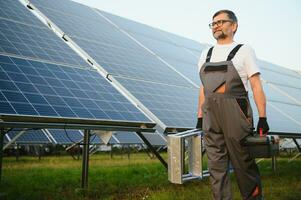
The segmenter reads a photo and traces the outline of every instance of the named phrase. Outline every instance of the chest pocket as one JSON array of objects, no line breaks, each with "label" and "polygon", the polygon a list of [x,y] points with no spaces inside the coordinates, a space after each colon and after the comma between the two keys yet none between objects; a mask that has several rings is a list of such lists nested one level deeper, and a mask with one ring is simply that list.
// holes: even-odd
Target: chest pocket
[{"label": "chest pocket", "polygon": [[217,63],[209,63],[205,65],[204,66],[202,70],[202,80],[205,90],[207,90],[207,92],[215,92],[220,88],[223,86],[225,86],[227,76],[226,75],[228,70],[228,66],[227,64]]}]

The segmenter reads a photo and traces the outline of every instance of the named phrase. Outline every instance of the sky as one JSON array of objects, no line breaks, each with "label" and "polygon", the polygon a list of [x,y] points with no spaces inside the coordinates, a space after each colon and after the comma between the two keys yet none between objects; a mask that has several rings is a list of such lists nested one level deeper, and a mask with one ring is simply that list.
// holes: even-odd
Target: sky
[{"label": "sky", "polygon": [[147,0],[72,0],[80,3],[129,19],[189,38],[202,43],[215,44],[216,42],[212,36],[211,31],[208,26],[212,19],[212,15],[217,11],[223,9],[228,9],[234,11],[238,19],[238,31],[236,32],[234,40],[239,43],[247,44],[251,45],[254,49],[258,58],[285,67],[295,70],[301,71],[301,43],[301,1],[299,0],[239,0]]}]

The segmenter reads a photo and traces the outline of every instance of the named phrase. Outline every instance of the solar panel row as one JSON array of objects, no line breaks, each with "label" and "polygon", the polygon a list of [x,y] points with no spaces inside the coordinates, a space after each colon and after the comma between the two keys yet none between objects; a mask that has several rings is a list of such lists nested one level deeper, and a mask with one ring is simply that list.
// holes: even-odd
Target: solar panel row
[{"label": "solar panel row", "polygon": [[[97,63],[117,80],[146,107],[168,127],[194,127],[198,94],[198,87],[200,83],[197,71],[197,62],[200,53],[206,46],[191,40],[172,34],[135,22],[67,0],[30,0],[34,5],[72,39],[76,44],[90,55]],[[108,106],[101,107],[97,102],[109,100],[105,103],[111,103],[111,99],[103,99],[105,94],[100,94],[95,86],[91,88],[91,84],[103,78],[99,75],[93,77],[92,83],[90,77],[85,79],[82,87],[69,73],[64,71],[63,75],[50,67],[55,61],[57,66],[64,69],[71,68],[81,74],[80,70],[93,72],[80,65],[55,57],[50,52],[46,52],[47,57],[51,54],[50,58],[26,55],[27,57],[46,60],[47,72],[43,71],[35,66],[33,67],[47,84],[42,86],[52,87],[54,94],[43,93],[41,95],[51,107],[61,107],[70,108],[74,116],[62,109],[61,113],[70,117],[88,118],[99,117],[94,115],[93,109],[97,108],[106,113]],[[272,131],[282,131],[300,133],[301,122],[300,111],[300,75],[290,70],[266,62],[260,61],[265,90],[267,94],[268,102],[267,110]],[[11,104],[29,102],[35,108],[41,101],[35,102],[28,97],[36,93],[20,89],[25,84],[31,84],[41,88],[41,81],[29,79],[34,75],[24,73],[22,77],[18,71],[10,71],[4,67],[1,72],[0,79],[6,83],[0,96],[0,101],[6,103],[3,109],[20,114],[15,110],[19,107],[11,109]],[[16,23],[26,25],[33,21],[24,10],[17,13],[11,12],[3,12],[0,16],[5,22],[3,36],[15,32],[7,28],[9,23]],[[118,113],[108,115],[109,119],[124,120],[133,120],[133,114],[143,121],[147,121],[146,117],[137,110],[133,113],[127,109],[127,113],[122,114],[125,101],[119,99],[116,105],[111,105]],[[9,46],[5,42],[4,54],[12,53],[16,55],[23,56],[20,46],[16,49],[20,52],[14,52],[13,45]],[[54,96],[59,98],[67,105],[51,103],[48,96]],[[17,95],[15,88],[7,83],[8,79],[13,81],[15,87],[19,90],[23,96]],[[30,44],[26,37],[21,35],[21,41]],[[40,27],[39,22],[32,22],[31,27]],[[10,43],[21,44],[13,38],[9,38]],[[74,90],[80,91],[81,95],[74,95]],[[254,103],[253,108],[256,120],[257,114]],[[59,92],[57,88],[64,88],[63,92]],[[103,98],[95,98],[96,93]],[[60,118],[59,110],[53,109],[57,113]],[[83,108],[85,112],[81,112],[78,108]],[[13,63],[22,70],[19,64]],[[9,3],[4,3],[7,8]],[[55,77],[55,81],[50,79]],[[18,25],[10,25],[14,27]]]},{"label": "solar panel row", "polygon": [[[168,127],[194,127],[195,119],[196,103],[189,104],[182,99],[196,102],[198,90],[180,75],[161,61],[156,58],[151,52],[147,51],[141,46],[116,28],[102,17],[100,13],[89,8],[75,3],[71,5],[70,2],[64,1],[70,10],[74,7],[81,10],[80,15],[76,15],[71,12],[66,10],[66,6],[54,9],[51,1],[30,1],[36,6],[49,18],[65,32],[103,68],[109,73],[114,75],[119,80],[130,83],[122,85],[129,91],[141,102],[145,105],[146,101],[149,102],[143,95],[148,94],[150,96],[167,109],[160,110],[154,106],[147,107],[152,112]],[[135,91],[139,90],[142,95],[138,95]],[[176,100],[180,99],[177,104],[171,102]],[[188,54],[196,62],[196,58]],[[85,22],[78,24],[78,20]],[[161,92],[168,92],[168,96]]]},{"label": "solar panel row", "polygon": [[[83,143],[83,132],[78,130],[73,130],[51,129],[46,129],[44,130],[28,130],[15,140],[14,144],[26,145],[41,144],[51,144],[70,145],[76,143]],[[137,134],[130,132],[115,132],[109,141],[109,144],[144,144]],[[144,133],[144,136],[149,140],[152,145],[157,146],[165,146],[167,141],[158,134],[150,133]],[[7,143],[14,139],[23,129],[13,129],[7,133],[5,139],[4,143]],[[90,144],[104,144],[100,136],[96,135],[92,135],[90,138]]]},{"label": "solar panel row", "polygon": [[58,118],[94,119],[101,120],[143,122],[151,122],[148,118],[111,85],[108,80],[104,79],[97,71],[93,69],[69,47],[50,30],[43,24],[18,1],[10,0],[1,2],[0,31],[0,114],[5,115],[28,116],[42,116]]},{"label": "solar panel row", "polygon": [[0,56],[0,89],[1,111],[6,111],[5,114],[31,115],[36,116],[66,117],[73,118],[103,119],[118,120],[143,121],[149,120],[113,87],[94,70],[86,70],[79,68],[65,66],[53,64],[4,56]]},{"label": "solar panel row", "polygon": [[[42,1],[31,0],[48,17],[63,30],[73,37],[74,41],[97,61],[103,68],[116,77],[119,82],[150,110],[167,126],[178,127],[193,127],[195,123],[196,110],[198,90],[195,86],[199,85],[200,83],[197,71],[197,63],[200,52],[205,46],[193,41],[132,21],[95,9],[89,9],[89,7],[67,1],[64,1],[65,6],[61,8],[57,9],[51,1]],[[287,131],[300,132],[300,120],[299,116],[300,108],[300,97],[294,93],[299,94],[300,88],[296,88],[301,79],[299,74],[275,65],[266,62],[260,61],[262,68],[262,75],[263,79],[271,83],[276,84],[276,88],[272,85],[268,83],[264,85],[268,99],[268,112],[270,117],[271,125],[273,131],[284,131],[288,125]],[[147,60],[140,57],[136,52],[142,50],[151,54],[155,54],[165,61],[165,63],[160,62],[155,68],[149,68],[146,64]],[[194,84],[187,82],[183,85],[182,78],[178,73],[170,73],[165,70],[177,71],[193,82]],[[290,112],[289,118],[283,108],[291,109],[290,107],[296,108],[297,112]],[[67,7],[81,10],[81,14],[77,17],[71,9],[67,10]],[[121,53],[124,46],[123,41],[126,41],[127,51],[131,53],[125,55]],[[94,24],[93,34],[83,35],[88,32],[87,23],[91,28]],[[86,22],[84,26],[75,22],[79,19]],[[110,28],[105,31],[100,31],[101,27],[106,27],[111,24]],[[82,41],[78,38],[86,38],[87,42]],[[169,77],[176,77],[179,81],[175,82],[174,79]],[[161,74],[156,74],[159,67]],[[257,114],[256,109],[252,109],[255,111],[255,121]],[[93,43],[99,42],[97,46]],[[165,80],[159,79],[163,77]]]}]

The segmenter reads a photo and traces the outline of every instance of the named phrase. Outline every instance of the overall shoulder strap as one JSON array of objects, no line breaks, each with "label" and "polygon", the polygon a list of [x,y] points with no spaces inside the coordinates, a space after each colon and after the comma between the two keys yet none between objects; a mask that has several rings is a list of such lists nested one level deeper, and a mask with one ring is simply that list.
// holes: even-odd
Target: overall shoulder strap
[{"label": "overall shoulder strap", "polygon": [[206,62],[210,62],[211,57],[213,48],[213,45],[209,50],[207,54],[206,61]]},{"label": "overall shoulder strap", "polygon": [[227,58],[227,61],[231,61],[236,54],[242,45],[243,47],[243,44],[238,44],[230,53]]}]

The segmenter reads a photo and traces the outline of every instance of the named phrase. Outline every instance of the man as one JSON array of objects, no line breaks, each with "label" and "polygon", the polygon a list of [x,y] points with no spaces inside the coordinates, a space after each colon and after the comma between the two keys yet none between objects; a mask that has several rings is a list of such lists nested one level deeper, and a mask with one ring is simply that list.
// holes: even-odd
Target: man
[{"label": "man", "polygon": [[259,115],[257,128],[257,132],[262,131],[267,134],[269,127],[266,118],[266,101],[260,79],[260,72],[256,62],[255,54],[253,50],[250,46],[237,44],[233,39],[235,33],[238,27],[237,19],[234,13],[228,10],[221,10],[214,14],[213,18],[213,22],[209,24],[213,35],[217,42],[215,46],[207,50],[203,51],[199,63],[202,85],[200,89],[198,113],[198,121],[197,128],[204,130],[204,139],[205,147],[208,157],[208,164],[213,195],[215,200],[228,200],[232,199],[230,179],[229,176],[229,162],[233,167],[241,194],[244,200],[257,200],[262,199],[262,191],[259,171],[254,159],[250,157],[248,150],[243,144],[244,139],[253,133],[253,123],[252,112],[248,97],[248,81],[250,82]]}]

